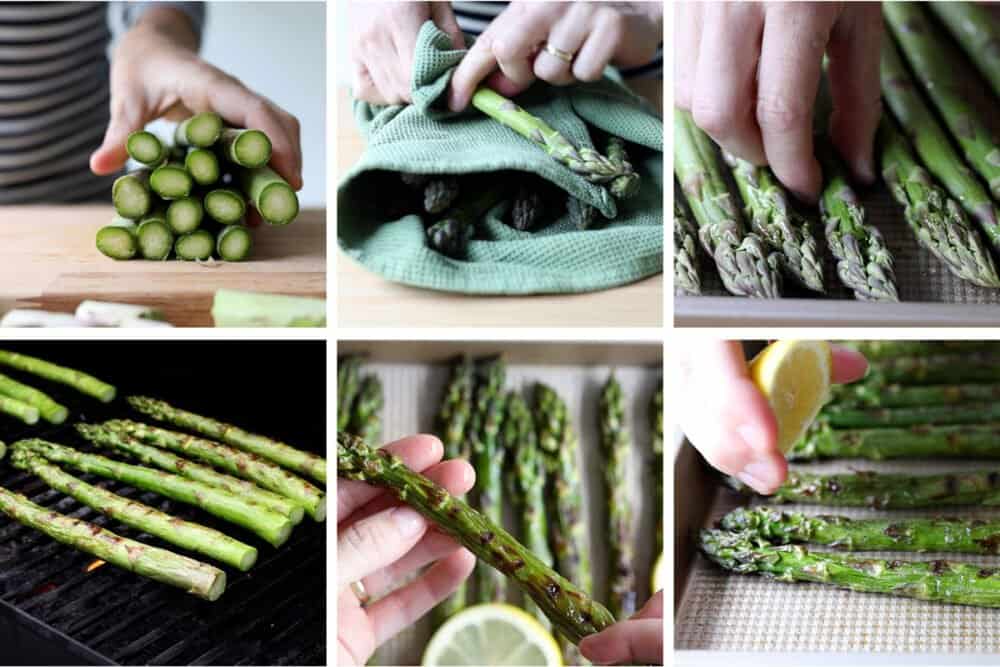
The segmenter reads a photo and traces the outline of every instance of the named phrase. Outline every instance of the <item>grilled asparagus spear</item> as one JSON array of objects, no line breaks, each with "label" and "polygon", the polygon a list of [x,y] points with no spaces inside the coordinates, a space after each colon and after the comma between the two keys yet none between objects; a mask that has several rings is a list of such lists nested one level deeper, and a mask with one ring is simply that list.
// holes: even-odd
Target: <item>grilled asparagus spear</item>
[{"label": "grilled asparagus spear", "polygon": [[383,406],[384,400],[381,381],[375,374],[369,374],[362,379],[360,389],[354,404],[348,430],[362,437],[366,441],[378,447],[381,434],[381,423],[379,413]]},{"label": "grilled asparagus spear", "polygon": [[624,396],[621,387],[613,373],[605,384],[601,395],[599,424],[604,455],[604,469],[609,522],[608,526],[610,611],[618,617],[625,618],[636,612],[636,602],[633,540],[634,536],[633,514],[629,500],[626,479],[631,443],[631,438],[625,422]]},{"label": "grilled asparagus spear", "polygon": [[[502,523],[502,476],[504,453],[499,441],[499,433],[505,407],[503,388],[506,376],[506,368],[502,357],[486,361],[482,372],[483,376],[476,394],[476,404],[471,427],[472,449],[476,474],[476,496],[480,510],[487,519],[498,525]],[[502,573],[481,562],[477,566],[475,573],[476,597],[479,602],[497,602],[503,600],[505,583]]]},{"label": "grilled asparagus spear", "polygon": [[338,407],[337,414],[338,430],[343,430],[347,428],[350,421],[353,404],[360,389],[361,376],[360,371],[362,359],[359,355],[349,355],[338,359]]},{"label": "grilled asparagus spear", "polygon": [[111,402],[115,398],[116,392],[115,387],[84,373],[64,367],[30,356],[0,349],[0,366],[7,366],[55,382],[65,385],[105,403]]},{"label": "grilled asparagus spear", "polygon": [[[863,458],[873,460],[904,458],[949,458],[1000,459],[1000,425],[991,423],[941,426],[919,425],[906,428],[879,428],[835,429],[827,425],[818,427],[795,446],[789,454],[789,459],[846,458]],[[884,412],[918,411],[926,408],[902,409]],[[943,414],[960,406],[944,406]]]}]

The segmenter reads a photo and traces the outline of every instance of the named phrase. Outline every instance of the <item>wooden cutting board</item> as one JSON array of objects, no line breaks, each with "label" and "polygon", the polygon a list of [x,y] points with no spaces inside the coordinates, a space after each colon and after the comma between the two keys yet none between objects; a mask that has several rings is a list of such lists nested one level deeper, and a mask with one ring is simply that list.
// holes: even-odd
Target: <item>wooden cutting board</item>
[{"label": "wooden cutting board", "polygon": [[95,232],[113,218],[113,209],[106,205],[0,207],[0,305],[72,312],[80,301],[90,299],[158,306],[174,326],[212,326],[210,310],[214,291],[223,288],[326,298],[326,210],[304,210],[292,225],[285,227],[260,226],[254,230],[255,248],[253,260],[241,263],[154,262],[139,260],[116,262],[100,254],[95,247]]}]

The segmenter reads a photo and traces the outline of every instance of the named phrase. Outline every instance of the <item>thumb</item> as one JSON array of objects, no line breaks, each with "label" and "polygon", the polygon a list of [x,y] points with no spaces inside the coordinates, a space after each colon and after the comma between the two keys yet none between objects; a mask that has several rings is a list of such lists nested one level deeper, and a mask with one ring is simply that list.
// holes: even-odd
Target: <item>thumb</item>
[{"label": "thumb", "polygon": [[427,530],[427,522],[414,510],[406,506],[395,506],[359,520],[346,528],[338,531],[338,583],[340,589],[394,563],[411,550]]},{"label": "thumb", "polygon": [[124,166],[128,158],[126,143],[129,134],[143,128],[145,121],[142,114],[129,103],[116,104],[113,99],[111,117],[102,144],[90,157],[90,167],[92,172],[98,175],[111,174],[121,170]]}]

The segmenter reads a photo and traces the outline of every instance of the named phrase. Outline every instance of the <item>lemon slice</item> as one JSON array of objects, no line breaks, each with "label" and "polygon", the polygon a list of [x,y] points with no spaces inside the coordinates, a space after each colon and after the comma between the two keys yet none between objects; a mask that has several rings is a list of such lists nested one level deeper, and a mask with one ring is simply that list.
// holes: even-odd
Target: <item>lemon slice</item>
[{"label": "lemon slice", "polygon": [[778,445],[782,453],[787,453],[804,435],[829,397],[831,380],[832,355],[830,345],[824,341],[796,340],[776,341],[767,347],[751,362],[749,369],[750,377],[767,399],[777,419],[778,431]]},{"label": "lemon slice", "polygon": [[482,604],[467,608],[456,614],[443,624],[431,638],[425,650],[422,660],[423,666],[454,665],[528,665],[560,667],[563,663],[560,648],[551,634],[533,617],[521,609],[507,604]]},{"label": "lemon slice", "polygon": [[654,593],[662,590],[665,588],[666,568],[666,562],[664,554],[660,554],[655,562],[652,572],[651,583],[651,589]]}]

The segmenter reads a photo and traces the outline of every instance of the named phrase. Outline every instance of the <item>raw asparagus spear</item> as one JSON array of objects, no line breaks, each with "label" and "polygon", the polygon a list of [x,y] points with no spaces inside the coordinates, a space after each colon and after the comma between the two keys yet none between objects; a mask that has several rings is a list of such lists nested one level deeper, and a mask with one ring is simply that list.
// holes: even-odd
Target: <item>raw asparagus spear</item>
[{"label": "raw asparagus spear", "polygon": [[880,76],[883,96],[890,109],[914,144],[917,153],[930,171],[977,222],[995,247],[1000,248],[1000,214],[988,193],[965,165],[962,159],[951,146],[950,140],[922,98],[918,87],[909,74],[891,38],[887,34],[882,41]]},{"label": "raw asparagus spear", "polygon": [[352,411],[352,417],[348,427],[349,432],[354,433],[376,447],[380,446],[381,427],[379,413],[384,403],[382,385],[377,375],[369,374],[362,379],[360,389]]},{"label": "raw asparagus spear", "polygon": [[175,143],[181,146],[189,146],[206,148],[215,144],[221,136],[223,125],[221,117],[213,112],[201,112],[179,123],[175,132]]},{"label": "raw asparagus spear", "polygon": [[189,196],[193,187],[193,181],[191,177],[180,163],[165,163],[154,170],[149,178],[150,188],[163,199],[168,200],[180,199]]},{"label": "raw asparagus spear", "polygon": [[184,166],[196,184],[202,186],[210,186],[218,181],[221,173],[218,159],[213,151],[202,148],[195,148],[188,151],[184,159]]},{"label": "raw asparagus spear", "polygon": [[265,166],[271,158],[272,145],[266,134],[260,130],[227,128],[222,131],[219,142],[220,153],[229,161],[244,168],[256,168]]},{"label": "raw asparagus spear", "polygon": [[112,187],[112,196],[113,204],[117,214],[124,218],[133,220],[140,219],[148,213],[152,206],[152,196],[149,183],[150,169],[141,169],[119,177],[115,180]]},{"label": "raw asparagus spear", "polygon": [[205,600],[216,601],[226,588],[226,573],[217,568],[174,553],[119,536],[98,526],[63,515],[31,502],[25,497],[0,487],[0,511],[19,523],[37,530],[60,542],[121,568],[162,583],[180,588]]},{"label": "raw asparagus spear", "polygon": [[656,553],[661,553],[663,549],[663,515],[662,511],[663,501],[663,388],[662,383],[655,391],[651,402],[650,410],[651,450],[652,455],[650,467],[653,486],[653,499]]},{"label": "raw asparagus spear", "polygon": [[946,27],[979,71],[989,82],[995,95],[1000,96],[1000,49],[996,48],[1000,40],[1000,33],[994,13],[978,2],[950,2],[946,3],[930,3],[929,7]]},{"label": "raw asparagus spear", "polygon": [[[906,428],[860,428],[839,430],[826,425],[816,428],[793,448],[788,458],[801,459],[828,458],[864,458],[872,460],[903,458],[945,458],[1000,459],[1000,426],[996,423],[943,426],[917,422],[926,407],[916,408],[901,408],[888,411],[896,414],[895,420],[902,423],[908,420],[917,424]],[[869,424],[877,420],[877,411],[848,411],[841,421]],[[934,415],[945,414],[962,406],[945,406],[934,411]],[[977,419],[970,411],[962,411],[968,420]],[[992,414],[998,411],[991,408]]]},{"label": "raw asparagus spear", "polygon": [[1000,196],[1000,150],[987,124],[970,102],[968,94],[956,83],[956,72],[961,72],[967,65],[957,50],[950,45],[946,34],[928,21],[924,8],[913,2],[884,3],[883,10],[888,25],[911,66],[911,70],[938,111],[941,118],[962,150],[967,161],[986,182],[994,197]]},{"label": "raw asparagus spear", "polygon": [[103,423],[105,428],[118,433],[127,435],[147,444],[172,451],[214,466],[229,473],[252,481],[263,488],[273,491],[295,502],[304,508],[307,513],[317,521],[324,521],[326,512],[326,498],[323,492],[308,482],[256,455],[197,437],[171,431],[128,420],[111,420]]},{"label": "raw asparagus spear", "polygon": [[177,501],[198,507],[220,518],[250,530],[275,547],[281,546],[288,538],[293,525],[287,517],[273,512],[254,502],[226,492],[217,487],[148,468],[119,462],[102,456],[83,453],[73,449],[39,439],[30,439],[17,442],[14,447],[28,451],[52,462],[64,464],[83,472],[121,481],[137,488],[154,492]]},{"label": "raw asparagus spear", "polygon": [[634,566],[634,522],[631,504],[628,497],[627,471],[631,445],[631,437],[625,422],[625,401],[621,386],[612,373],[603,387],[600,401],[600,416],[599,423],[604,461],[605,490],[607,495],[608,521],[609,584],[610,598],[609,608],[616,617],[627,618],[636,611],[636,586]]},{"label": "raw asparagus spear", "polygon": [[166,157],[166,149],[155,134],[143,130],[130,133],[126,142],[126,149],[129,156],[134,160],[145,166],[156,166]]},{"label": "raw asparagus spear", "polygon": [[[476,393],[475,408],[470,426],[473,460],[476,476],[475,494],[479,509],[488,520],[498,525],[502,524],[502,476],[504,453],[499,441],[499,434],[505,408],[505,397],[503,391],[506,375],[506,367],[502,358],[486,360],[481,371],[482,376]],[[482,562],[475,569],[476,596],[478,603],[497,602],[504,600],[505,581],[502,573]]]},{"label": "raw asparagus spear", "polygon": [[528,231],[533,230],[544,214],[545,205],[542,197],[535,187],[526,185],[519,188],[511,206],[511,226],[520,231]]},{"label": "raw asparagus spear", "polygon": [[776,509],[764,507],[734,509],[721,520],[721,528],[734,532],[751,531],[767,541],[780,544],[807,543],[830,546],[849,551],[902,551],[986,554],[1000,554],[1000,522],[954,518],[906,519],[856,519],[843,516],[811,516],[797,512],[782,512]]},{"label": "raw asparagus spear", "polygon": [[501,184],[496,184],[474,192],[463,198],[444,218],[430,226],[427,231],[428,245],[433,249],[447,256],[458,259],[465,255],[468,243],[475,235],[477,226],[485,215],[506,197],[506,188]]},{"label": "raw asparagus spear", "polygon": [[68,409],[55,401],[45,393],[23,384],[5,375],[0,374],[0,395],[8,397],[37,408],[40,416],[47,421],[54,424],[60,424],[65,421],[69,413]]},{"label": "raw asparagus spear", "polygon": [[342,356],[338,361],[338,407],[337,414],[338,430],[346,430],[350,422],[354,402],[360,389],[361,377],[360,371],[363,357],[357,355]]},{"label": "raw asparagus spear", "polygon": [[759,167],[723,151],[723,158],[730,167],[742,198],[753,230],[777,253],[782,269],[804,286],[815,291],[824,292],[823,269],[816,240],[808,221],[793,209],[788,195],[767,166]]},{"label": "raw asparagus spear", "polygon": [[1000,353],[1000,344],[996,341],[982,340],[954,341],[946,340],[932,341],[910,340],[864,340],[860,341],[838,341],[839,345],[849,347],[860,352],[871,361],[878,361],[889,358],[902,357],[929,356],[970,352],[993,352]]},{"label": "raw asparagus spear", "polygon": [[136,237],[139,254],[145,259],[149,260],[162,261],[168,259],[173,249],[175,238],[173,233],[167,223],[158,219],[146,219],[138,226]]},{"label": "raw asparagus spear", "polygon": [[883,387],[871,387],[864,384],[844,386],[838,394],[835,405],[843,407],[898,408],[925,406],[952,405],[980,401],[1000,401],[1000,384],[986,384],[907,386],[895,384]]},{"label": "raw asparagus spear", "polygon": [[201,200],[195,197],[182,197],[171,202],[166,210],[165,221],[173,233],[177,235],[188,234],[197,230],[201,225],[204,218],[205,209]]},{"label": "raw asparagus spear", "polygon": [[933,253],[952,273],[962,279],[987,287],[1000,287],[1000,283],[992,256],[960,205],[938,186],[912,153],[908,142],[887,114],[882,116],[877,135],[877,151],[879,155],[882,175],[895,200],[904,207],[904,216],[918,242]]},{"label": "raw asparagus spear", "polygon": [[232,224],[224,227],[218,234],[216,240],[216,253],[221,260],[232,262],[246,261],[250,256],[253,249],[253,240],[252,235],[248,228],[239,224]]},{"label": "raw asparagus spear", "polygon": [[864,382],[871,386],[882,386],[890,384],[912,384],[917,385],[955,383],[1000,382],[1000,356],[984,353],[972,353],[970,354],[945,354],[932,356],[891,358],[872,363]]},{"label": "raw asparagus spear", "polygon": [[246,212],[246,203],[242,194],[231,188],[218,188],[206,193],[204,200],[204,208],[211,218],[220,223],[227,225],[239,222],[244,219]]},{"label": "raw asparagus spear", "polygon": [[696,230],[679,200],[680,193],[675,191],[673,232],[674,244],[674,284],[675,294],[682,295],[699,295],[701,291],[701,281],[696,242]]},{"label": "raw asparagus spear", "polygon": [[287,516],[294,526],[303,520],[304,510],[300,505],[281,495],[261,488],[250,482],[217,471],[211,467],[196,463],[159,448],[144,444],[135,438],[102,425],[81,423],[74,426],[80,435],[96,445],[125,453],[144,465],[150,465],[221,489],[236,496],[248,499],[275,513]]},{"label": "raw asparagus spear", "polygon": [[73,497],[82,503],[124,524],[160,538],[169,543],[226,564],[245,572],[251,568],[257,559],[257,549],[210,528],[174,517],[151,507],[115,494],[66,473],[28,450],[14,449],[11,461],[14,466],[32,473],[43,480],[51,487]]},{"label": "raw asparagus spear", "polygon": [[215,246],[215,239],[210,232],[204,229],[199,229],[192,232],[178,236],[174,245],[174,252],[178,260],[191,261],[203,261],[211,259]]},{"label": "raw asparagus spear", "polygon": [[424,187],[424,209],[427,213],[436,214],[446,211],[455,201],[460,193],[459,182],[457,178],[449,176],[432,178]]},{"label": "raw asparagus spear", "polygon": [[598,211],[595,207],[579,199],[571,194],[567,195],[567,202],[566,207],[569,218],[574,227],[580,230],[584,230],[592,228],[599,219]]},{"label": "raw asparagus spear", "polygon": [[326,479],[326,461],[322,456],[296,449],[285,443],[243,430],[236,426],[174,407],[166,402],[146,397],[133,396],[128,398],[129,405],[138,411],[159,421],[200,434],[206,437],[226,443],[236,448],[273,462],[324,483]]},{"label": "raw asparagus spear", "polygon": [[[866,507],[877,509],[904,509],[973,504],[991,505],[1000,504],[1000,471],[983,471],[950,474],[916,475],[862,471],[838,474],[818,474],[792,471],[786,481],[769,499],[773,502],[783,502],[837,506]],[[746,490],[740,485],[736,485],[739,490]]]},{"label": "raw asparagus spear", "polygon": [[726,289],[735,295],[768,298],[780,298],[781,287],[778,254],[767,254],[763,241],[755,234],[745,232],[740,215],[724,180],[718,163],[714,144],[694,123],[690,113],[679,109],[674,109],[674,164],[675,172],[698,226],[700,241],[715,263]]},{"label": "raw asparagus spear", "polygon": [[[512,464],[508,466],[508,486],[511,490],[512,504],[519,519],[521,538],[526,548],[548,567],[553,566],[553,557],[549,548],[548,527],[544,509],[546,480],[545,467],[539,451],[533,418],[528,406],[518,392],[512,391],[507,394],[507,412],[503,427],[503,443]],[[534,605],[529,605],[531,611],[545,627],[549,625],[544,613]]]},{"label": "raw asparagus spear", "polygon": [[608,189],[613,196],[619,199],[628,199],[633,197],[639,192],[641,184],[639,175],[634,172],[626,151],[624,139],[614,136],[609,137],[606,151],[608,159],[623,173],[610,182]]},{"label": "raw asparagus spear", "polygon": [[836,429],[880,429],[884,427],[918,427],[915,431],[926,431],[929,427],[953,424],[979,424],[1000,421],[1000,403],[983,403],[928,405],[912,407],[868,409],[848,406],[832,405],[826,407],[819,416],[819,422],[827,424]]},{"label": "raw asparagus spear", "polygon": [[273,170],[266,166],[256,168],[239,170],[238,174],[242,189],[265,222],[272,225],[285,225],[294,221],[299,212],[299,202],[296,193],[287,182]]},{"label": "raw asparagus spear", "polygon": [[104,255],[115,260],[128,260],[134,258],[138,252],[137,233],[137,227],[134,221],[116,216],[110,224],[97,231],[96,238],[96,247]]},{"label": "raw asparagus spear", "polygon": [[589,147],[576,147],[564,136],[541,119],[530,114],[511,100],[486,87],[480,87],[472,96],[472,105],[484,113],[530,140],[548,153],[553,158],[590,181],[597,183],[606,183],[631,171],[631,165],[626,172],[622,165],[617,165],[594,149]]},{"label": "raw asparagus spear", "polygon": [[0,414],[4,414],[17,419],[25,424],[32,425],[36,424],[39,420],[40,414],[38,408],[21,401],[5,395],[0,395]]},{"label": "raw asparagus spear", "polygon": [[302,297],[224,289],[219,289],[214,296],[212,312],[215,327],[279,327],[326,327],[326,300],[321,298]]},{"label": "raw asparagus spear", "polygon": [[820,201],[821,214],[824,222],[827,243],[837,262],[837,273],[842,283],[853,291],[858,300],[895,302],[899,300],[895,279],[892,256],[879,229],[865,223],[865,211],[847,179],[846,171],[828,141],[822,139],[818,144],[818,152],[823,168],[824,186]]},{"label": "raw asparagus spear", "polygon": [[943,561],[913,562],[894,560],[864,559],[836,554],[812,552],[796,545],[774,546],[750,532],[736,533],[718,530],[706,530],[701,533],[701,550],[712,560],[725,569],[742,574],[756,573],[784,582],[802,581],[826,584],[861,592],[878,593],[931,601],[989,607],[1000,607],[1000,570],[985,568],[980,565]]},{"label": "raw asparagus spear", "polygon": [[340,432],[338,436],[338,475],[344,478],[364,482],[385,488],[433,522],[443,531],[453,537],[483,561],[514,580],[548,617],[556,630],[576,644],[584,637],[600,631],[616,621],[609,611],[543,563],[501,527],[427,478],[410,470],[398,459],[385,450],[375,450],[355,436]]},{"label": "raw asparagus spear", "polygon": [[0,366],[7,366],[55,382],[66,385],[80,392],[105,403],[111,402],[117,396],[115,387],[87,374],[51,363],[31,356],[5,350],[0,350]]}]

